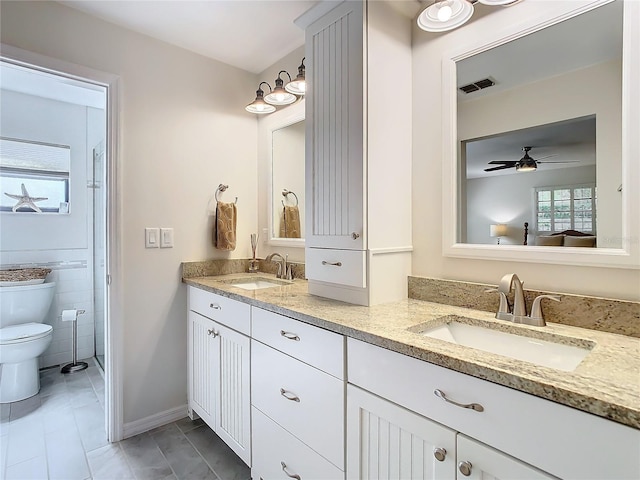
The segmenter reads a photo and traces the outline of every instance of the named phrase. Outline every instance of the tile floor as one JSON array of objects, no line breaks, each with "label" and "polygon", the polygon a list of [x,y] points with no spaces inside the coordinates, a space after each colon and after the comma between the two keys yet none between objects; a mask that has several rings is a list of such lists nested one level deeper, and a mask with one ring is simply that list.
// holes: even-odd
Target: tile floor
[{"label": "tile floor", "polygon": [[23,401],[0,405],[0,480],[46,480],[113,480],[117,479],[182,480],[249,480],[250,470],[200,419],[194,422],[187,418],[113,444],[107,443],[104,426],[104,382],[102,373],[93,360],[89,360],[90,368],[71,375],[61,375],[58,368],[41,371],[41,390],[39,394]]}]

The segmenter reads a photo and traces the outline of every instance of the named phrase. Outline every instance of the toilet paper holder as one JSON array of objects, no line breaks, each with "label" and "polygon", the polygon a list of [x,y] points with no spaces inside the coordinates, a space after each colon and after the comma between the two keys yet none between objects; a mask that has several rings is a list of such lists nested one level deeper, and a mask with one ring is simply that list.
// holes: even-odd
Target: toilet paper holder
[{"label": "toilet paper holder", "polygon": [[72,355],[73,353],[72,362],[65,365],[61,368],[61,373],[65,374],[77,372],[88,368],[88,362],[77,362],[77,316],[85,313],[85,310],[80,310],[70,309],[68,310],[63,310],[60,319],[63,321],[73,321],[72,330]]}]

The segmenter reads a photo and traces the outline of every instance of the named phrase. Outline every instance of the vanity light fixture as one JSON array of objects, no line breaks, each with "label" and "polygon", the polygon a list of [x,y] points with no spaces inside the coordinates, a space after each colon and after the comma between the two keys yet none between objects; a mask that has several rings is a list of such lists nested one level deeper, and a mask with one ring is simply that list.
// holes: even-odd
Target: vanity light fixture
[{"label": "vanity light fixture", "polygon": [[291,81],[284,86],[286,91],[295,95],[305,95],[306,91],[305,68],[304,62],[306,57],[303,57],[301,65],[298,68],[298,74],[295,79]]},{"label": "vanity light fixture", "polygon": [[272,105],[288,105],[295,102],[297,98],[296,95],[292,94],[285,90],[283,86],[284,82],[282,78],[280,74],[285,73],[289,78],[290,83],[292,79],[286,70],[282,70],[278,73],[278,77],[275,81],[275,87],[264,99],[265,102]]},{"label": "vanity light fixture", "polygon": [[474,8],[473,4],[477,2],[491,6],[511,6],[523,0],[435,0],[433,4],[423,10],[419,15],[417,19],[418,26],[423,30],[430,32],[443,32],[455,29],[468,21],[472,16],[474,12]]},{"label": "vanity light fixture", "polygon": [[260,114],[266,114],[274,112],[277,109],[272,105],[266,103],[264,97],[264,92],[261,88],[262,85],[265,84],[269,87],[269,91],[272,92],[270,85],[266,82],[261,82],[257,91],[256,92],[256,99],[245,107],[245,110],[251,113]]}]

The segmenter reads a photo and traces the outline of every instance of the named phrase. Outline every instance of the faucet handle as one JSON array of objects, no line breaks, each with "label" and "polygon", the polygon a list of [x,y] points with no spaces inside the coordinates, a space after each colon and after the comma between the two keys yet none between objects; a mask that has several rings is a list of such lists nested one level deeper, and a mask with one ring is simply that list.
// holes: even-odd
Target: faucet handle
[{"label": "faucet handle", "polygon": [[546,324],[545,320],[544,320],[541,308],[541,303],[542,299],[547,298],[559,302],[561,301],[561,297],[553,295],[540,295],[534,299],[531,310],[530,318],[533,325],[540,326],[545,326]]},{"label": "faucet handle", "polygon": [[502,320],[507,320],[511,321],[513,316],[510,312],[511,308],[507,297],[505,293],[501,291],[497,288],[492,288],[485,290],[485,293],[499,292],[499,306],[495,318]]}]

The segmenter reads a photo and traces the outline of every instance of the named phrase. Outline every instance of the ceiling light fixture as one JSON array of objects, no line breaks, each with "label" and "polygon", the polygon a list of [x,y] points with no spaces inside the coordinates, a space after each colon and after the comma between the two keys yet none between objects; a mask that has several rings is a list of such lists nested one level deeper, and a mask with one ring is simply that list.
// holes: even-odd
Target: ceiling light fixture
[{"label": "ceiling light fixture", "polygon": [[298,74],[295,79],[291,81],[284,86],[286,91],[295,95],[305,95],[306,91],[305,68],[304,62],[306,57],[303,57],[301,65],[298,68]]},{"label": "ceiling light fixture", "polygon": [[266,103],[264,99],[264,92],[261,88],[262,85],[265,84],[269,87],[269,91],[272,92],[271,86],[266,82],[261,82],[257,91],[256,92],[256,99],[251,103],[245,107],[245,110],[251,113],[260,114],[266,114],[274,112],[277,109],[272,105]]},{"label": "ceiling light fixture", "polygon": [[278,73],[278,77],[275,81],[275,87],[264,99],[265,102],[272,105],[288,105],[296,101],[297,97],[293,94],[285,90],[283,86],[284,82],[282,78],[280,74],[285,73],[289,78],[290,83],[292,79],[286,70],[282,70]]},{"label": "ceiling light fixture", "polygon": [[474,8],[473,4],[477,2],[490,6],[501,6],[508,7],[519,3],[524,0],[435,0],[433,4],[424,9],[419,15],[417,19],[418,26],[423,30],[430,32],[443,32],[455,29],[468,21],[472,16],[474,12]]}]

